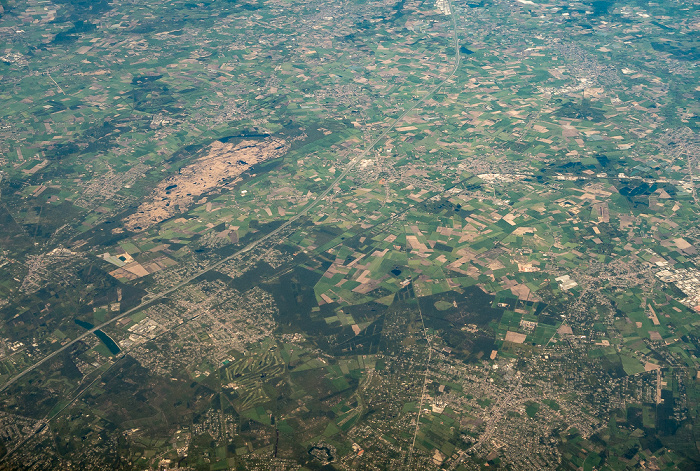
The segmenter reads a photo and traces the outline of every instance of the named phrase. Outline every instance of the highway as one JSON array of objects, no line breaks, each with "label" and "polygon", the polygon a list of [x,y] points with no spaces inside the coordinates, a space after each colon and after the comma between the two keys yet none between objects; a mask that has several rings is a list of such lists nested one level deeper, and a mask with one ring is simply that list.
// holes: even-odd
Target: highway
[{"label": "highway", "polygon": [[[366,148],[347,163],[343,171],[329,184],[327,188],[305,207],[276,229],[231,255],[196,273],[166,290],[150,297],[146,296],[140,304],[88,330],[60,348],[49,354],[11,378],[0,387],[0,391],[3,391],[23,377],[68,349],[78,342],[99,330],[142,309],[151,303],[172,294],[202,275],[223,265],[238,256],[248,252],[280,233],[300,218],[305,215],[321,201],[351,172],[358,162],[366,157],[372,149],[412,112],[429,98],[455,75],[461,61],[454,13],[451,13],[453,28],[453,35],[456,58],[454,67],[448,76],[432,88],[391,123],[386,129],[370,142]],[[450,11],[453,11],[450,3]]]}]

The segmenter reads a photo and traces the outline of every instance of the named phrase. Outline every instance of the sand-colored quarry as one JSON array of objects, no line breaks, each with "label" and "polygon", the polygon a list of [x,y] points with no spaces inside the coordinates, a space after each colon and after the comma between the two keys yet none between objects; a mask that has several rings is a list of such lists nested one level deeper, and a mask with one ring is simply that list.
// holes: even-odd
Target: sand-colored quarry
[{"label": "sand-colored quarry", "polygon": [[290,147],[284,140],[269,138],[261,141],[243,141],[235,144],[216,141],[207,148],[207,153],[188,166],[181,169],[180,173],[163,181],[157,186],[148,200],[140,205],[137,212],[125,219],[124,225],[128,230],[140,232],[166,219],[183,212],[193,204],[198,197],[224,184],[231,183],[238,176],[255,164],[284,155]]}]

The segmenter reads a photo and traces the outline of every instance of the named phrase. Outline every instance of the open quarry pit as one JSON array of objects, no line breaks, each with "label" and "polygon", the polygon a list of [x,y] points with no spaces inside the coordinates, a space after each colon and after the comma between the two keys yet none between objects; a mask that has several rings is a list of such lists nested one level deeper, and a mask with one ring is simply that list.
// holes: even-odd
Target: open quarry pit
[{"label": "open quarry pit", "polygon": [[225,184],[229,184],[244,172],[254,165],[264,161],[280,157],[287,152],[289,146],[284,140],[272,138],[261,140],[246,140],[236,143],[223,143],[217,140],[206,148],[203,155],[191,164],[181,169],[179,173],[168,178],[158,184],[147,201],[141,204],[136,212],[125,219],[124,224],[126,229],[137,232],[145,230],[160,222],[185,211],[201,196]]}]

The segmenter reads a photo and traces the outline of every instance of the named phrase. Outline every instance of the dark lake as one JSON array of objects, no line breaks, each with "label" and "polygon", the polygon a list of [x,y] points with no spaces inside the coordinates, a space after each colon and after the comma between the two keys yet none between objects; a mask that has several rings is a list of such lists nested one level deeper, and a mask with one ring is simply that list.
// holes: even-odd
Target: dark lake
[{"label": "dark lake", "polygon": [[[116,355],[121,351],[118,345],[114,341],[114,340],[101,330],[98,329],[94,332],[97,337],[104,343],[111,353]],[[88,330],[94,328],[94,325],[88,322],[77,319],[75,319],[75,323],[80,326]]]},{"label": "dark lake", "polygon": [[258,133],[241,133],[243,134],[227,136],[218,139],[221,143],[226,143],[232,140],[239,139],[261,139],[266,138],[270,136],[270,134]]}]

